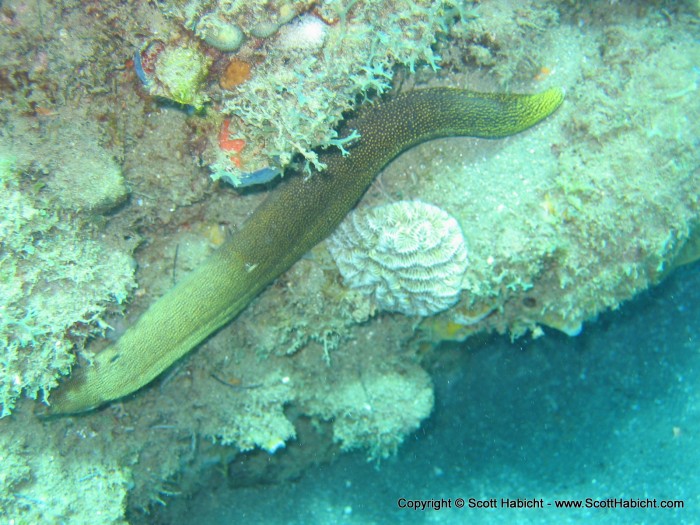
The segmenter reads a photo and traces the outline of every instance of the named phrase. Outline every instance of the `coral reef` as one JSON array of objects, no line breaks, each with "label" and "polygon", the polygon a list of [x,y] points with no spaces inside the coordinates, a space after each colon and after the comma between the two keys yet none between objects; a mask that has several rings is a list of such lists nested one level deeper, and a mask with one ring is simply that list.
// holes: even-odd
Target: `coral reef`
[{"label": "coral reef", "polygon": [[277,45],[280,49],[288,51],[295,50],[307,53],[313,53],[319,51],[323,46],[327,37],[329,26],[321,19],[313,15],[306,14],[299,17],[289,24],[283,26],[279,33]]},{"label": "coral reef", "polygon": [[[0,457],[2,464],[0,471],[0,508],[5,516],[15,523],[49,523],[102,524],[123,525],[127,523],[124,517],[128,489],[131,484],[131,476],[114,461],[103,458],[98,467],[94,458],[87,454],[76,457],[62,453],[60,445],[35,427],[35,422],[19,415],[26,427],[33,428],[36,432],[24,435],[4,421],[0,423]],[[90,440],[90,432],[85,432],[84,438]]]},{"label": "coral reef", "polygon": [[[251,68],[250,64],[244,61],[233,58],[226,67],[219,81],[221,88],[227,90],[232,90],[237,86],[247,81],[250,76]],[[230,134],[226,131],[226,138]]]},{"label": "coral reef", "polygon": [[[133,285],[133,268],[128,255],[108,248],[104,243],[84,238],[87,228],[84,222],[52,204],[52,197],[41,191],[42,177],[34,182],[34,191],[28,190],[16,165],[17,161],[4,153],[0,158],[0,235],[2,251],[0,257],[0,418],[10,414],[21,392],[32,398],[45,398],[50,388],[56,386],[58,377],[68,372],[76,350],[83,347],[87,337],[104,333],[107,325],[103,318],[111,303],[122,304]],[[85,191],[72,203],[75,207],[93,209],[119,200],[123,194],[123,184],[104,185],[91,192],[95,185],[89,179],[93,172],[87,171]],[[77,174],[67,183],[64,174],[60,173],[46,184],[61,201],[65,201]],[[108,172],[101,175],[112,182]]]},{"label": "coral reef", "polygon": [[[93,365],[76,370],[53,397],[49,411],[54,414],[68,414],[90,410],[134,392],[150,382],[215,331],[232,320],[269,284],[333,231],[364,193],[380,169],[401,152],[427,140],[442,136],[460,135],[501,138],[518,133],[535,125],[555,112],[564,99],[562,89],[553,88],[534,94],[476,93],[468,90],[435,88],[412,91],[387,101],[373,110],[366,110],[352,122],[363,136],[350,157],[348,152],[322,152],[320,158],[333,167],[322,181],[309,179],[299,174],[273,191],[265,202],[257,208],[237,233],[189,276],[158,300],[112,345],[95,356]],[[416,251],[410,236],[417,233],[427,251],[431,246],[430,232],[425,231],[427,224],[418,221],[413,234],[396,229],[397,240],[392,249]],[[407,272],[400,272],[401,287],[418,293],[426,282],[419,268],[409,266]],[[449,245],[442,255],[440,249],[430,255],[453,256]],[[406,125],[403,118],[419,115],[414,124]],[[418,277],[414,286],[408,284],[412,277]],[[396,219],[414,214],[398,213]]]},{"label": "coral reef", "polygon": [[[344,450],[359,449],[377,460],[392,452],[430,412],[431,382],[423,370],[440,341],[492,330],[517,335],[549,336],[547,325],[573,334],[591,317],[661,280],[675,264],[697,258],[699,117],[697,15],[696,2],[467,2],[458,13],[446,2],[415,2],[416,11],[390,14],[396,2],[238,2],[86,3],[75,0],[30,4],[9,0],[0,8],[0,89],[3,229],[0,292],[4,302],[0,320],[24,321],[30,300],[50,308],[23,332],[5,325],[1,337],[19,350],[3,385],[16,408],[0,421],[0,506],[4,518],[17,522],[154,523],[160,504],[173,508],[225,472],[237,486],[274,479],[293,461],[295,474]],[[107,323],[111,339],[175,282],[181,281],[225,238],[233,235],[266,194],[263,190],[235,192],[209,181],[208,164],[231,170],[233,152],[220,150],[218,140],[224,117],[232,121],[223,145],[245,145],[238,156],[243,171],[280,164],[294,153],[336,140],[330,128],[358,94],[386,89],[391,76],[397,88],[440,84],[494,92],[503,84],[522,93],[564,84],[569,101],[550,122],[510,140],[494,142],[466,139],[439,140],[410,151],[387,168],[357,209],[417,198],[433,203],[458,221],[470,253],[460,300],[454,307],[422,320],[377,311],[367,296],[344,285],[325,244],[318,246],[283,274],[232,323],[202,345],[195,357],[182,359],[159,381],[125,403],[81,417],[39,420],[31,412],[39,404],[18,395],[13,379],[32,380],[38,396],[76,354],[87,359],[107,342],[98,337]],[[191,45],[212,61],[198,94],[207,96],[206,116],[179,111],[148,96],[128,60],[156,38],[175,46]],[[321,49],[305,52],[276,49],[287,27],[303,16],[315,16],[327,26]],[[212,11],[240,28],[244,38],[235,52],[218,50],[197,36],[195,22]],[[61,330],[37,335],[63,345],[52,355],[50,345],[22,346],[21,335],[38,332],[59,309]],[[250,76],[223,94],[219,82],[232,59],[250,64]],[[119,304],[133,285],[133,253],[139,284],[124,321]],[[442,31],[463,37],[428,42]],[[412,64],[417,73],[408,76],[395,64]],[[6,247],[20,236],[28,250]],[[436,73],[427,61],[443,58]]]},{"label": "coral reef", "polygon": [[[546,78],[551,70],[556,59],[550,52],[548,40],[552,38],[552,31],[556,28],[559,21],[559,11],[555,3],[547,0],[536,0],[525,2],[480,2],[478,7],[468,13],[470,23],[457,25],[451,29],[451,45],[444,50],[440,49],[444,66],[462,69],[465,65],[471,68],[488,68],[491,75],[503,86],[511,86],[520,79],[532,76],[535,69],[540,80]],[[531,40],[536,37],[541,44],[536,46],[531,45]]]},{"label": "coral reef", "polygon": [[[409,2],[342,2],[334,0],[322,2],[248,2],[216,3],[194,0],[179,8],[166,7],[166,12],[185,27],[199,33],[213,21],[228,28],[235,24],[246,40],[236,44],[237,58],[253,64],[250,78],[233,90],[207,90],[207,94],[226,115],[239,117],[233,135],[250,145],[239,164],[231,163],[230,158],[213,148],[205,153],[215,179],[224,178],[237,185],[244,175],[269,166],[283,168],[290,164],[295,154],[300,154],[309,167],[323,169],[313,148],[334,145],[338,138],[333,130],[344,112],[354,106],[357,96],[385,92],[390,86],[396,64],[406,64],[413,70],[422,61],[436,69],[439,58],[431,49],[438,35],[460,21],[466,10],[464,3],[451,0]],[[220,49],[218,42],[211,42],[206,41]]]},{"label": "coral reef", "polygon": [[226,22],[219,17],[217,13],[210,13],[198,19],[195,28],[195,34],[202,39],[209,45],[219,50],[227,52],[232,52],[238,50],[244,41],[245,37],[241,29],[236,23],[230,22]]},{"label": "coral reef", "polygon": [[353,381],[339,386],[330,393],[323,411],[326,418],[334,417],[333,426],[334,440],[340,442],[342,450],[350,450],[358,448],[367,450],[369,459],[386,458],[394,454],[407,435],[416,430],[424,419],[430,415],[433,407],[433,391],[429,377],[425,371],[418,367],[413,367],[409,372],[384,374],[368,374]]},{"label": "coral reef", "polygon": [[153,95],[169,99],[184,106],[191,106],[198,110],[202,108],[204,103],[208,100],[208,96],[203,93],[203,87],[210,65],[210,59],[193,46],[170,46],[166,44],[156,57],[154,62],[153,81],[148,84],[148,90]]},{"label": "coral reef", "polygon": [[[433,319],[426,320],[421,327],[428,338],[463,339],[476,332],[493,329],[519,336],[529,331],[535,336],[543,335],[542,324],[576,336],[585,322],[605,309],[614,308],[665,276],[686,244],[692,242],[698,211],[697,161],[693,160],[697,146],[699,103],[693,95],[698,88],[697,63],[700,47],[679,34],[612,24],[585,38],[564,25],[553,31],[549,38],[559,37],[559,55],[581,57],[557,64],[559,76],[581,75],[583,80],[571,86],[566,94],[579,103],[566,106],[556,118],[565,120],[564,138],[547,124],[485,159],[445,160],[451,155],[457,159],[458,145],[445,143],[438,156],[426,150],[408,153],[406,163],[414,168],[410,174],[385,173],[381,188],[391,196],[417,193],[447,210],[463,227],[470,250],[470,263],[465,276],[465,292],[457,306]],[[594,57],[593,41],[607,50],[604,58]],[[584,61],[586,65],[579,73],[571,67]],[[591,21],[592,13],[580,13],[582,19]],[[544,142],[552,145],[549,151],[540,147]],[[630,7],[617,7],[629,16]],[[592,108],[580,113],[576,107]],[[444,187],[456,188],[447,194]]]},{"label": "coral reef", "polygon": [[337,264],[346,285],[373,297],[379,309],[409,315],[427,316],[447,309],[458,301],[467,264],[467,253],[462,232],[455,219],[438,207],[419,201],[401,201],[351,213],[328,241],[327,246]]}]

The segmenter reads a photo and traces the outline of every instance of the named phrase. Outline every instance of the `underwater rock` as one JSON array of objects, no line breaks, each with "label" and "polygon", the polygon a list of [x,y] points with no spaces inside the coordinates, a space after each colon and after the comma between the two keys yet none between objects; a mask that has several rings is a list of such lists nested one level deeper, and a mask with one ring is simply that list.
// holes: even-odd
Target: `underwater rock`
[{"label": "underwater rock", "polygon": [[340,385],[328,398],[329,403],[333,406],[336,416],[333,424],[334,440],[340,443],[342,450],[367,449],[370,459],[386,458],[394,454],[407,435],[416,430],[424,419],[433,411],[434,395],[431,381],[427,373],[418,367],[411,367],[401,373],[376,374]]},{"label": "underwater rock", "polygon": [[245,36],[243,32],[237,24],[223,20],[215,14],[209,14],[202,17],[197,24],[195,33],[209,45],[221,51],[228,52],[233,52],[238,50],[245,40]]},{"label": "underwater rock", "polygon": [[191,106],[198,110],[202,108],[209,98],[203,91],[205,81],[212,60],[193,46],[188,45],[180,46],[174,45],[165,48],[156,58],[154,80],[153,84],[148,86],[151,95],[158,96],[171,100],[184,106]]}]

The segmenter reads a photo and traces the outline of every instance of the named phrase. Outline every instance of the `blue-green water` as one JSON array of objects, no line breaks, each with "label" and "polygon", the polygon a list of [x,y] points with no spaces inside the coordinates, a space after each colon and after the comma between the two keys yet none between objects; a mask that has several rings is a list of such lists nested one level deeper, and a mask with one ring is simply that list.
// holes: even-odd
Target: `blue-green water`
[{"label": "blue-green water", "polygon": [[[581,335],[573,339],[553,332],[526,344],[500,338],[442,348],[432,370],[436,391],[436,407],[430,419],[402,446],[396,458],[377,465],[366,462],[362,454],[341,455],[333,463],[308,472],[299,481],[233,490],[221,479],[201,491],[184,512],[179,504],[165,510],[162,523],[321,523],[328,524],[409,523],[579,523],[700,523],[700,449],[697,444],[700,426],[700,265],[682,268],[658,288],[587,325]],[[599,501],[611,498],[627,501],[653,500],[658,508],[557,509],[557,501],[585,502],[586,498]],[[451,508],[420,510],[399,509],[399,498],[430,500],[449,499]],[[541,500],[544,508],[517,509],[503,508],[501,498]],[[496,509],[469,509],[469,498],[486,501],[496,498]],[[668,499],[683,508],[660,508]],[[466,508],[456,509],[456,498],[464,498]]]}]

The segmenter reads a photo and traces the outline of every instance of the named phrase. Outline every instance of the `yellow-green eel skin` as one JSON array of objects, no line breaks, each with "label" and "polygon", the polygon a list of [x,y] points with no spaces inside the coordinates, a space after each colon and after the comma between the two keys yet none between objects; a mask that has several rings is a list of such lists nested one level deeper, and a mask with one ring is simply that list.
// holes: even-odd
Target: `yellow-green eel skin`
[{"label": "yellow-green eel skin", "polygon": [[96,355],[92,364],[75,369],[70,377],[50,393],[48,414],[65,414],[82,412],[127,395],[146,385],[211,334],[233,319],[272,281],[332,232],[359,200],[380,170],[401,152],[430,139],[449,136],[466,136],[497,138],[513,135],[534,125],[555,111],[564,99],[562,90],[555,88],[532,95],[479,93],[452,88],[433,88],[411,91],[366,108],[343,126],[348,130],[356,129],[360,135],[345,156],[335,148],[319,152],[319,158],[328,168],[312,176],[292,175],[277,187],[235,234],[198,268],[153,304],[115,343]]}]

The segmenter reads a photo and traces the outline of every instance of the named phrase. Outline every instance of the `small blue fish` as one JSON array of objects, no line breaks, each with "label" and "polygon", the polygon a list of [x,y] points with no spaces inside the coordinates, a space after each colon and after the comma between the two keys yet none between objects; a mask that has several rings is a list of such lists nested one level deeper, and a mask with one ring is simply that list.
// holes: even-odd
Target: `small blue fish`
[{"label": "small blue fish", "polygon": [[282,173],[282,172],[279,168],[267,166],[252,172],[242,172],[237,179],[228,174],[223,174],[220,178],[235,187],[248,187],[269,182]]}]

